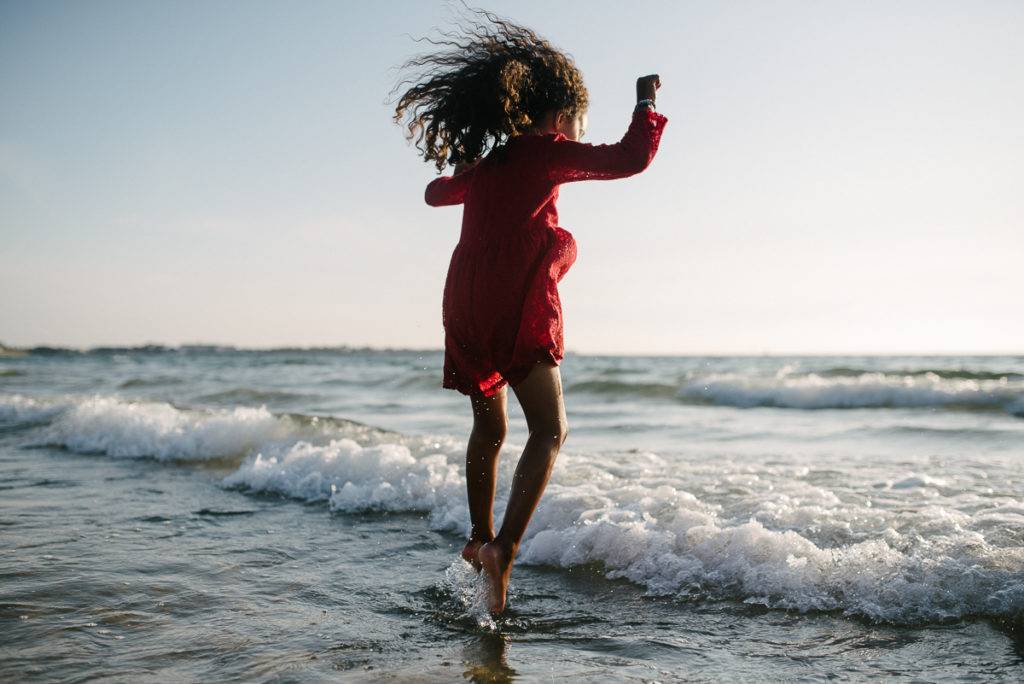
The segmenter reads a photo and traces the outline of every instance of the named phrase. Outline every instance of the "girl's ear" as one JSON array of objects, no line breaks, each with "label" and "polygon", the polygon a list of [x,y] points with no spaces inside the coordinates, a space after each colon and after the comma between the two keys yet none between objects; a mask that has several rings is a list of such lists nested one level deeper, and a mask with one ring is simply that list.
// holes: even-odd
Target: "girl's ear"
[{"label": "girl's ear", "polygon": [[572,120],[566,112],[562,110],[557,110],[553,119],[553,124],[556,131],[561,131],[567,128],[571,128]]}]

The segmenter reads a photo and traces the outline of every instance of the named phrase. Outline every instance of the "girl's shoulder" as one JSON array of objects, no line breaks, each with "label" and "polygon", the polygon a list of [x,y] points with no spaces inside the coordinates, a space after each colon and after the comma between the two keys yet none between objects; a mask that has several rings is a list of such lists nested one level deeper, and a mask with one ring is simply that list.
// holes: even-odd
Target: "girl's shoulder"
[{"label": "girl's shoulder", "polygon": [[523,134],[509,138],[501,145],[493,149],[491,153],[498,162],[513,159],[529,165],[542,163],[546,157],[543,150],[560,141],[569,139],[563,134],[555,132],[547,133]]}]

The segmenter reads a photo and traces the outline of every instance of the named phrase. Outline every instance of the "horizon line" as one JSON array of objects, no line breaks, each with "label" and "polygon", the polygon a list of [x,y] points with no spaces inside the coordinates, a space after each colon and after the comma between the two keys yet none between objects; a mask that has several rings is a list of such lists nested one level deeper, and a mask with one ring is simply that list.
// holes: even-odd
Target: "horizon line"
[{"label": "horizon line", "polygon": [[[17,346],[7,345],[0,341],[0,356],[16,353],[28,353],[38,350],[47,350],[85,353],[108,350],[134,351],[149,349],[215,349],[256,352],[293,351],[359,351],[444,353],[444,347],[416,347],[361,345],[343,343],[332,345],[285,345],[253,346],[208,342],[194,342],[171,344],[160,342],[147,342],[135,344],[65,345],[47,343]],[[937,357],[945,356],[1006,357],[1024,356],[1024,350],[1012,351],[883,351],[861,352],[812,351],[783,351],[769,350],[726,353],[720,352],[649,352],[645,351],[633,352],[585,351],[566,349],[565,356],[618,356],[644,358],[663,357],[700,357],[704,358],[729,357]]]}]

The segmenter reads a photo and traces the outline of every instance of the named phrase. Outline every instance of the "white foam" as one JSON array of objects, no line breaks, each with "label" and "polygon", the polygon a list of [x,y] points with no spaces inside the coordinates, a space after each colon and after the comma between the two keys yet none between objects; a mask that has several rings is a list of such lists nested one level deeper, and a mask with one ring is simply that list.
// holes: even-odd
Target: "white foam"
[{"label": "white foam", "polygon": [[[976,615],[1012,615],[1024,610],[1024,548],[1016,527],[1024,501],[991,493],[991,483],[971,469],[950,474],[918,470],[872,471],[835,464],[841,471],[831,490],[803,463],[776,465],[741,460],[667,457],[652,453],[594,454],[563,452],[521,547],[518,562],[568,567],[589,563],[601,563],[610,578],[628,578],[654,595],[718,596],[802,611],[824,609],[903,624]],[[123,457],[199,460],[247,454],[237,470],[224,479],[224,485],[326,502],[333,511],[385,510],[427,513],[431,527],[467,536],[469,528],[463,467],[465,442],[450,438],[360,435],[358,440],[324,424],[303,424],[260,408],[209,411],[183,410],[162,402],[138,402],[102,396],[49,401],[4,397],[7,415],[42,416],[45,411],[61,411],[45,429],[44,441],[74,450]],[[500,521],[521,444],[507,443],[501,457],[495,516]]]},{"label": "white foam", "polygon": [[162,402],[131,401],[98,395],[70,403],[46,430],[39,442],[58,445],[79,453],[100,453],[117,457],[146,457],[161,460],[205,460],[243,455],[257,445],[295,433],[299,429],[289,419],[275,416],[264,407],[209,411],[184,411]]},{"label": "white foam", "polygon": [[[799,480],[806,470],[751,472],[750,466],[726,463],[702,464],[671,463],[650,452],[621,457],[562,454],[521,547],[517,562],[568,567],[595,562],[603,565],[609,578],[628,578],[654,595],[721,596],[774,607],[801,610],[832,610],[897,623],[940,620],[976,614],[1009,615],[1024,609],[1024,547],[998,547],[987,542],[968,513],[926,501],[915,514],[841,501],[831,491]],[[468,535],[461,450],[410,449],[406,444],[363,446],[344,438],[319,447],[305,442],[256,454],[225,480],[224,484],[329,501],[332,509],[350,511],[378,509],[427,512],[433,528]],[[686,485],[711,474],[733,487],[741,481],[750,493],[743,500],[712,504],[685,490]],[[947,482],[921,472],[886,482],[888,496],[906,497]],[[496,519],[501,519],[518,445],[508,445],[500,467]]]},{"label": "white foam", "polygon": [[0,423],[8,424],[31,423],[46,421],[68,408],[72,403],[68,401],[49,399],[39,399],[18,394],[0,394]]},{"label": "white foam", "polygon": [[260,451],[224,480],[225,486],[244,486],[254,490],[276,492],[309,501],[327,499],[332,510],[351,511],[369,510],[424,511],[437,515],[436,526],[448,529],[461,527],[467,513],[464,503],[465,487],[459,468],[442,453],[414,457],[408,445],[388,443],[363,447],[351,438],[334,439],[324,445],[316,445],[306,441],[271,446]]},{"label": "white foam", "polygon": [[910,474],[897,481],[886,483],[886,486],[893,489],[906,489],[924,487],[947,487],[949,483],[941,478],[934,477],[924,474]]},{"label": "white foam", "polygon": [[781,373],[771,377],[762,377],[733,374],[720,374],[690,381],[680,388],[678,396],[686,400],[746,408],[758,406],[793,408],[800,409],[965,406],[1003,410],[1020,413],[1024,407],[1024,383],[1003,378],[991,380],[943,378],[933,373],[916,376],[897,376],[880,373],[866,373],[852,377],[823,377],[816,374],[796,375]]}]

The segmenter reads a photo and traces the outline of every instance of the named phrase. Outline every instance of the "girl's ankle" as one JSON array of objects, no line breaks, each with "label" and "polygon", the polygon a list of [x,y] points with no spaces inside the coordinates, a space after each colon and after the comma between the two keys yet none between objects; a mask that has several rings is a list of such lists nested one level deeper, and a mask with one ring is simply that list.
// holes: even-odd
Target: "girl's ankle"
[{"label": "girl's ankle", "polygon": [[495,538],[489,543],[503,550],[509,558],[514,558],[518,549],[519,544],[514,544],[507,540],[503,539],[500,536]]}]

